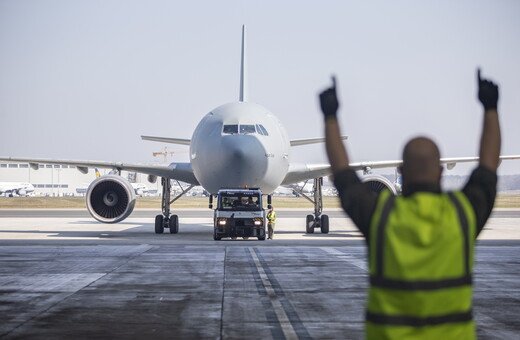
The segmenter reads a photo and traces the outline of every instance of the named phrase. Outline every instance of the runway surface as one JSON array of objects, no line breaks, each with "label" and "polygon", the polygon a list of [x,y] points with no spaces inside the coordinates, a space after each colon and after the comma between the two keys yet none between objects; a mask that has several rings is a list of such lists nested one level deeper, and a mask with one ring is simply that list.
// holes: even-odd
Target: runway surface
[{"label": "runway surface", "polygon": [[[180,234],[153,234],[153,211],[143,210],[119,224],[109,225],[97,223],[86,215],[70,215],[71,211],[34,212],[21,210],[22,216],[0,210],[0,337],[8,339],[27,338],[45,339],[96,338],[218,339],[362,339],[364,307],[367,287],[367,278],[364,241],[351,222],[341,211],[330,211],[330,234],[303,234],[305,210],[280,210],[274,241],[241,240],[212,241],[211,211],[180,211]],[[480,339],[520,339],[520,242],[518,209],[494,213],[480,239],[476,251],[474,313]]]}]

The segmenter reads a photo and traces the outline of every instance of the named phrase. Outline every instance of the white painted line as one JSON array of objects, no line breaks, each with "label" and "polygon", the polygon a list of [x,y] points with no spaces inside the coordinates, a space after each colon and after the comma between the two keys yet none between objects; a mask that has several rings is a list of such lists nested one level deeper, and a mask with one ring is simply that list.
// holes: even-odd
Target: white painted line
[{"label": "white painted line", "polygon": [[299,339],[277,295],[271,283],[260,262],[254,249],[249,246],[249,249],[258,271],[263,284],[270,299],[271,304],[275,312],[284,335],[286,339],[290,340],[294,340]]},{"label": "white painted line", "polygon": [[322,247],[321,249],[326,252],[332,255],[334,255],[340,259],[353,265],[363,270],[368,272],[367,261],[358,259],[349,254],[344,253],[334,248],[326,247]]}]

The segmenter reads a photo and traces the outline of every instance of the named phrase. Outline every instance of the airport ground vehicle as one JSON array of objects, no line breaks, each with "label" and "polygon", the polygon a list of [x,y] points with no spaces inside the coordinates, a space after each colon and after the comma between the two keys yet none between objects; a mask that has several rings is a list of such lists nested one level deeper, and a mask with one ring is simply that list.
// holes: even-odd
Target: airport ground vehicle
[{"label": "airport ground vehicle", "polygon": [[[246,188],[244,189],[223,189],[219,190],[216,196],[217,204],[214,213],[214,240],[220,240],[225,237],[235,238],[240,237],[245,238],[256,237],[260,240],[265,240],[266,236],[266,214],[263,206],[262,197],[262,193],[260,189]],[[212,198],[210,198],[210,208],[212,208]]]}]

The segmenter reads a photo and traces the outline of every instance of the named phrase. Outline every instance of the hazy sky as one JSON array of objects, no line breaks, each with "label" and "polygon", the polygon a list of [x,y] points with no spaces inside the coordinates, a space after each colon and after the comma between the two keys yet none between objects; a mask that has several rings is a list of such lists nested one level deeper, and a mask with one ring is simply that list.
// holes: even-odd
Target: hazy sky
[{"label": "hazy sky", "polygon": [[[341,123],[353,161],[399,159],[403,144],[412,136],[424,133],[438,141],[443,157],[477,156],[482,112],[476,97],[475,69],[481,64],[484,74],[499,82],[501,119],[503,130],[503,154],[520,154],[520,2],[515,0],[485,1],[130,1],[86,1],[0,0],[0,156],[9,156],[153,162],[152,152],[164,150],[165,144],[141,141],[140,134],[189,138],[201,118],[215,107],[238,99],[241,24],[247,24],[249,64],[249,100],[261,104],[278,116],[293,139],[322,136],[322,118],[318,110],[317,93],[330,83],[331,73],[337,74],[341,99]],[[323,145],[293,147],[292,161],[321,163],[326,161]],[[520,160],[502,166],[501,174],[520,173]],[[185,151],[188,147],[169,145],[169,151]],[[175,155],[174,160],[187,161],[188,154]],[[468,171],[458,165],[453,173]]]}]

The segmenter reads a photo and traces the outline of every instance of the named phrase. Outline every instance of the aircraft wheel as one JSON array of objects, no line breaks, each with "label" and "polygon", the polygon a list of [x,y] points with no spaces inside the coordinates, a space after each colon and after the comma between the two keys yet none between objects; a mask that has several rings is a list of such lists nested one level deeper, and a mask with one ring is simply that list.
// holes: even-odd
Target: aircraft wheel
[{"label": "aircraft wheel", "polygon": [[314,233],[314,216],[312,215],[307,215],[306,218],[306,233]]},{"label": "aircraft wheel", "polygon": [[178,233],[179,229],[178,215],[171,215],[169,220],[168,223],[170,229],[170,233],[173,234],[174,234]]},{"label": "aircraft wheel", "polygon": [[328,215],[322,215],[321,218],[321,233],[327,234],[328,232],[329,234],[329,219]]},{"label": "aircraft wheel", "polygon": [[266,239],[265,233],[263,236],[258,236],[258,240],[263,241]]},{"label": "aircraft wheel", "polygon": [[155,233],[157,234],[161,234],[164,232],[164,228],[163,224],[164,220],[164,216],[162,215],[157,215],[155,218]]}]

